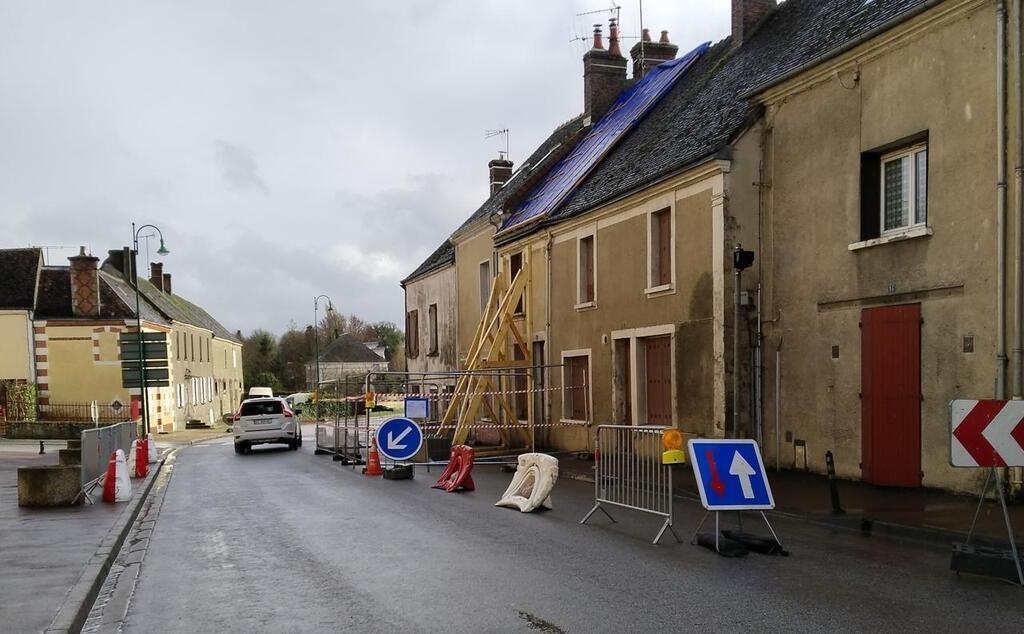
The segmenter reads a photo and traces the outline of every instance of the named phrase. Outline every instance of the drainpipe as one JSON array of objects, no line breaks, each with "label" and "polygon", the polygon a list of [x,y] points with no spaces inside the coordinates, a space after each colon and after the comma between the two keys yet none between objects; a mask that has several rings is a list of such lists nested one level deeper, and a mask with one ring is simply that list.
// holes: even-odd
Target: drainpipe
[{"label": "drainpipe", "polygon": [[[1024,397],[1024,334],[1024,275],[1024,65],[1024,48],[1022,38],[1022,0],[1014,0],[1014,63],[1015,67],[1014,80],[1015,85],[1014,104],[1016,111],[1016,127],[1015,186],[1016,192],[1015,215],[1016,242],[1015,247],[1015,270],[1016,276],[1014,329],[1015,333],[1014,351],[1015,361],[1014,378],[1015,398]],[[1024,485],[1024,469],[1017,468],[1012,470],[1012,490],[1019,491]]]},{"label": "drainpipe", "polygon": [[1007,394],[1006,378],[1007,370],[1006,341],[1006,290],[1005,286],[1006,268],[1006,205],[1007,201],[1006,120],[1006,27],[1007,16],[1005,0],[998,0],[996,11],[997,30],[996,37],[996,57],[997,75],[996,79],[997,105],[996,117],[997,137],[997,358],[996,399],[1005,399]]},{"label": "drainpipe", "polygon": [[[548,360],[551,356],[551,299],[552,269],[553,237],[550,229],[546,231],[547,236],[545,252],[546,258],[545,316],[545,359],[541,362],[546,366],[550,364]],[[551,421],[552,403],[547,391],[545,392],[544,399],[547,421]],[[551,385],[549,374],[552,368],[546,367],[543,370],[545,379],[544,387],[548,389]]]},{"label": "drainpipe", "polygon": [[1014,76],[1014,106],[1016,110],[1015,148],[1015,189],[1016,193],[1014,218],[1015,230],[1014,258],[1015,286],[1013,365],[1013,398],[1018,399],[1022,397],[1022,380],[1024,380],[1024,348],[1022,328],[1024,324],[1024,268],[1022,268],[1022,251],[1024,251],[1024,163],[1024,109],[1022,109],[1022,79],[1021,58],[1022,51],[1021,34],[1021,0],[1014,0],[1013,51],[1015,69]]}]

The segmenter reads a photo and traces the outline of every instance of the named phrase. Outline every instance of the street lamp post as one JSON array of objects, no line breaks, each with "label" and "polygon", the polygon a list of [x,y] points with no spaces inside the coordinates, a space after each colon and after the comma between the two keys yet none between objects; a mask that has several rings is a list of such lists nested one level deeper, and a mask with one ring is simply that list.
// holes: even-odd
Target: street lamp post
[{"label": "street lamp post", "polygon": [[314,298],[314,322],[313,326],[315,353],[315,368],[314,385],[313,389],[316,400],[316,415],[318,420],[320,417],[320,400],[319,396],[320,374],[319,348],[318,341],[318,304],[320,299],[327,299],[327,313],[333,312],[333,305],[331,300],[326,294],[322,294]]},{"label": "street lamp post", "polygon": [[142,230],[148,228],[155,229],[160,238],[160,248],[156,251],[158,255],[164,256],[171,253],[165,246],[161,230],[154,225],[150,224],[143,225],[137,228],[133,221],[132,225],[133,235],[133,248],[131,256],[131,262],[124,264],[132,271],[132,282],[135,291],[139,374],[139,379],[142,401],[143,435],[148,436],[149,430],[148,407],[148,393],[146,382],[144,347],[144,339],[141,322],[140,295],[138,280],[137,261],[139,235]]}]

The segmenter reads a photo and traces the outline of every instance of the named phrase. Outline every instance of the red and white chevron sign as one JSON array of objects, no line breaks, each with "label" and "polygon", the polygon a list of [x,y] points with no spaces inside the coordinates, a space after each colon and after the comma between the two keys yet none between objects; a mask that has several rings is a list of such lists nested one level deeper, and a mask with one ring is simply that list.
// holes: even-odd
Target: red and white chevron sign
[{"label": "red and white chevron sign", "polygon": [[1024,466],[1024,401],[982,400],[954,400],[951,405],[952,434],[951,439],[951,464],[955,467],[1015,467]]}]

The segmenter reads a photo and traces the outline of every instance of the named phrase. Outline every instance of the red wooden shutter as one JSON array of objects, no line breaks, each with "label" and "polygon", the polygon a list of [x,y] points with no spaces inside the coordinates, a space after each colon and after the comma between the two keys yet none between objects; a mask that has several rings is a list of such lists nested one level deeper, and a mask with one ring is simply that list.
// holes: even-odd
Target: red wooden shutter
[{"label": "red wooden shutter", "polygon": [[645,351],[647,424],[672,426],[671,388],[671,338],[667,336],[644,339]]},{"label": "red wooden shutter", "polygon": [[671,223],[670,210],[664,210],[657,213],[658,225],[658,285],[666,285],[671,283]]}]

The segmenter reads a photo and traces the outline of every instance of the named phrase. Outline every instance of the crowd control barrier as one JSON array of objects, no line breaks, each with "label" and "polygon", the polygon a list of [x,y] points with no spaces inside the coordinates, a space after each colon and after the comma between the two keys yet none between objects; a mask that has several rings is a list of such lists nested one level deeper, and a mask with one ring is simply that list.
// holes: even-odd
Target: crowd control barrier
[{"label": "crowd control barrier", "polygon": [[664,523],[652,542],[657,545],[667,530],[671,532],[677,541],[681,541],[673,526],[672,469],[662,462],[663,446],[662,434],[669,428],[657,426],[632,426],[602,425],[597,428],[596,448],[595,505],[579,523],[584,524],[599,510],[611,520],[615,521],[605,507],[612,506],[640,511],[664,518]]},{"label": "crowd control barrier", "polygon": [[86,429],[81,432],[81,478],[82,490],[88,498],[88,493],[106,472],[111,454],[120,449],[127,454],[131,450],[132,441],[136,440],[138,435],[138,425],[133,421],[129,421],[91,429]]}]

